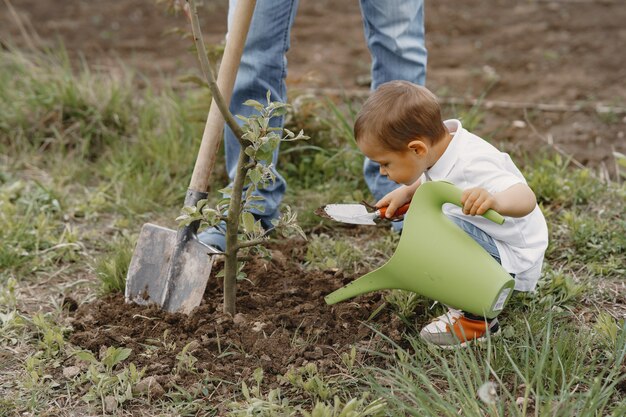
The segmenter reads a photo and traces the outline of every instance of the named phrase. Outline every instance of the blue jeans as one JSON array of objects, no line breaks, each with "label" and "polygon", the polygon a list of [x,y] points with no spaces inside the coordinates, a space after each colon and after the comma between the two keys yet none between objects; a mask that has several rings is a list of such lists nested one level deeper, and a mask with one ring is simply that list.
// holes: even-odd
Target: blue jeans
[{"label": "blue jeans", "polygon": [[492,237],[486,233],[481,229],[469,222],[453,216],[447,216],[451,220],[477,242],[484,249],[499,263],[501,263],[501,258],[498,250]]},{"label": "blue jeans", "polygon": [[[272,100],[286,102],[286,89],[287,61],[285,56],[290,46],[290,33],[300,0],[262,0],[257,2],[233,92],[230,109],[233,114],[247,116],[255,110],[242,104],[252,98],[264,104],[267,91],[271,93]],[[398,79],[424,84],[427,54],[425,49],[423,0],[361,0],[361,9],[366,40],[372,56],[372,90],[387,81]],[[286,180],[276,172],[276,182],[254,193],[263,197],[264,211],[252,211],[266,229],[271,228],[271,220],[279,216],[279,207],[286,190]],[[397,184],[380,175],[378,164],[366,160],[364,168],[365,181],[377,200],[397,187]],[[226,126],[225,131],[225,152],[227,173],[232,182],[235,174],[240,146],[232,131]],[[225,244],[222,231],[211,229],[198,235],[202,241],[223,248]],[[235,8],[236,0],[230,0],[228,21],[230,26]],[[272,119],[272,127],[282,127],[284,121],[282,117]],[[273,157],[273,163],[276,167],[278,148]]]}]

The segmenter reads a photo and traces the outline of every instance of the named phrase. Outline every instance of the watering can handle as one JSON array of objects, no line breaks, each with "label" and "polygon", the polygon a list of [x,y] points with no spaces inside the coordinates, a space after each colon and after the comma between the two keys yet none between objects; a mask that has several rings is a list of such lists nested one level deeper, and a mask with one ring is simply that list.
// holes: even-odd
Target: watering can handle
[{"label": "watering can handle", "polygon": [[[433,185],[438,183],[451,185],[450,186],[444,187],[438,186],[438,193],[441,199],[441,204],[450,203],[458,206],[462,208],[464,206],[461,204],[462,190],[453,184],[445,181],[438,181],[436,182],[432,182]],[[497,224],[503,224],[505,220],[503,216],[494,210],[490,209],[481,216]],[[428,183],[421,185],[422,187]]]}]

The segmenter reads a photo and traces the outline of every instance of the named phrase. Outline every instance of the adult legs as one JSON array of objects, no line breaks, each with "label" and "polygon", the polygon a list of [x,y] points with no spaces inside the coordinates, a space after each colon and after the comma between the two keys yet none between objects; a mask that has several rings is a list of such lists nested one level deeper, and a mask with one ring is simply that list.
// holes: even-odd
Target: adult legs
[{"label": "adult legs", "polygon": [[[269,90],[273,101],[286,102],[286,89],[287,61],[285,55],[290,46],[290,32],[297,9],[299,0],[257,1],[233,92],[230,109],[234,115],[248,116],[254,113],[255,109],[242,105],[246,100],[253,99],[262,103],[266,103],[266,95]],[[276,181],[264,188],[254,192],[264,198],[259,203],[264,206],[264,210],[252,210],[255,217],[260,220],[264,228],[271,229],[271,220],[279,215],[279,206],[286,190],[286,183],[283,177],[275,171]],[[239,142],[227,125],[224,132],[226,167],[230,180],[234,179],[240,147]],[[211,228],[199,235],[200,240],[221,249],[225,248],[224,228],[223,224],[215,228]],[[228,22],[230,28],[237,0],[230,0]],[[271,120],[272,127],[283,127],[283,117],[278,117]],[[278,155],[278,149],[274,152],[272,164],[276,166]]]},{"label": "adult legs", "polygon": [[[427,52],[425,47],[424,24],[424,5],[423,0],[360,0],[365,36],[372,58],[372,80],[371,89],[375,90],[380,84],[394,80],[406,80],[424,86],[426,74]],[[366,182],[372,193],[377,200],[398,187],[398,184],[381,175],[379,165],[366,158],[364,165],[364,174]],[[394,228],[401,229],[402,222],[393,222]]]}]

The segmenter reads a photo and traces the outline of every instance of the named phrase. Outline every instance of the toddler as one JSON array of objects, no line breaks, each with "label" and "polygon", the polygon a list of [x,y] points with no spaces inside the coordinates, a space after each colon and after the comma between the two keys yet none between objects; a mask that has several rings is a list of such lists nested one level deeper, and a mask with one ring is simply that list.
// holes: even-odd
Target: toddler
[{"label": "toddler", "polygon": [[[459,119],[442,120],[440,107],[436,98],[427,88],[405,81],[392,81],[382,85],[369,97],[358,114],[354,129],[357,145],[365,156],[380,164],[380,174],[404,186],[389,193],[376,203],[376,207],[387,207],[386,216],[392,218],[397,208],[410,201],[417,188],[425,181],[447,181],[462,189],[462,207],[444,205],[444,213],[476,241],[514,277],[516,291],[533,291],[540,276],[545,251],[548,244],[547,226],[543,215],[537,205],[535,195],[508,154],[499,151],[486,141],[464,129]],[[497,334],[500,330],[497,318],[491,320],[452,309],[423,328],[419,335],[426,341],[440,347],[464,346],[475,340],[484,340],[488,334]],[[505,216],[504,225],[497,225],[481,217],[490,208]]]}]

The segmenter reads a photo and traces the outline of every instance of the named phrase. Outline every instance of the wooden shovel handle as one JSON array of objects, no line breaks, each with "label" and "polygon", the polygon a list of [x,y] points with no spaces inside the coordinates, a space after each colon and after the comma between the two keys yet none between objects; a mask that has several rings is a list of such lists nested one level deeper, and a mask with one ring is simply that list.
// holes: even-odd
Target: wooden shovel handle
[{"label": "wooden shovel handle", "polygon": [[[228,33],[224,54],[218,71],[217,82],[218,87],[226,103],[230,103],[233,89],[254,9],[257,0],[238,0],[235,10],[231,27]],[[190,182],[189,189],[200,192],[208,191],[209,181],[220,145],[224,126],[224,118],[214,100],[212,100],[204,130],[202,140]]]},{"label": "wooden shovel handle", "polygon": [[[395,218],[404,215],[408,210],[410,206],[410,203],[407,203],[402,206],[396,209],[396,210],[393,217]],[[380,218],[385,218],[387,207],[380,207],[382,208],[378,209]]]}]

